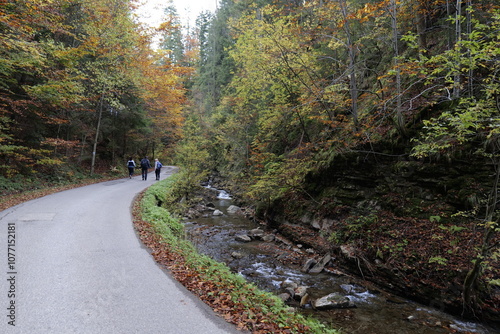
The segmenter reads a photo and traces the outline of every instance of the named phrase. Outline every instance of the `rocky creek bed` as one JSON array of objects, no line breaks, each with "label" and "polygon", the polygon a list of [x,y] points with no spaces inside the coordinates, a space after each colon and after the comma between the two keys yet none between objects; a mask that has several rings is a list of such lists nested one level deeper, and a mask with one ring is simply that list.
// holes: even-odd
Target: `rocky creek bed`
[{"label": "rocky creek bed", "polygon": [[304,314],[316,317],[336,328],[343,329],[345,333],[371,333],[375,334],[390,333],[413,334],[430,333],[474,333],[488,334],[497,332],[481,324],[459,319],[443,312],[438,305],[422,305],[393,295],[366,281],[350,275],[335,267],[335,259],[329,256],[321,256],[313,250],[291,242],[275,231],[266,230],[265,226],[254,221],[252,212],[234,205],[229,195],[221,190],[211,189],[212,197],[192,208],[186,213],[185,226],[190,239],[200,252],[228,265],[233,271],[238,273],[261,288],[279,295],[287,304],[300,310]]}]

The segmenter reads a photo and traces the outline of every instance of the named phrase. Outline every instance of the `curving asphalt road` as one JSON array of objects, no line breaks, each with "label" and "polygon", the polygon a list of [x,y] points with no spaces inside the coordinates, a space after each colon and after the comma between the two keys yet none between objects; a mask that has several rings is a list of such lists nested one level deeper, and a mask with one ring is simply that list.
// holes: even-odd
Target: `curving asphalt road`
[{"label": "curving asphalt road", "polygon": [[[147,181],[141,181],[141,176],[96,184],[66,191],[33,200],[0,212],[0,313],[0,333],[67,334],[71,333],[108,334],[149,333],[202,334],[241,333],[220,318],[158,266],[138,239],[132,225],[130,209],[134,196],[155,182],[151,174]],[[162,178],[169,176],[173,171],[173,167],[164,167],[162,173]]]}]

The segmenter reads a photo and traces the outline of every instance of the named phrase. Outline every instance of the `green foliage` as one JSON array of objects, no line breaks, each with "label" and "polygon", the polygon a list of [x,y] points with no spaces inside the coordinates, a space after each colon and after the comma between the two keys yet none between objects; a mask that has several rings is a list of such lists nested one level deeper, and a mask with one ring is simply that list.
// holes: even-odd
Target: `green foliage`
[{"label": "green foliage", "polygon": [[468,228],[454,225],[449,226],[439,225],[439,228],[446,231],[450,232],[452,234],[460,232],[464,230],[468,230],[466,229]]},{"label": "green foliage", "polygon": [[186,123],[186,129],[189,129],[188,133],[185,137],[177,146],[175,152],[175,162],[180,168],[179,176],[175,176],[178,180],[175,185],[176,195],[180,198],[188,199],[190,195],[200,186],[200,182],[206,178],[210,169],[210,163],[208,150],[205,148],[209,146],[207,141],[202,137],[198,135],[196,126],[192,121],[188,120]]},{"label": "green foliage", "polygon": [[442,266],[446,266],[448,261],[448,260],[444,258],[439,256],[437,256],[429,258],[428,263],[430,264],[435,263]]},{"label": "green foliage", "polygon": [[[2,168],[1,174],[7,178],[19,173],[29,175],[34,171],[48,173],[59,163],[74,165],[87,165],[87,160],[96,158],[100,168],[107,168],[103,162],[115,167],[124,163],[124,156],[142,155],[152,148],[145,128],[150,127],[150,108],[146,109],[150,96],[145,93],[156,79],[151,73],[165,78],[165,72],[154,71],[159,65],[152,60],[153,54],[146,43],[148,38],[132,18],[130,2],[84,0],[78,3],[66,0],[45,2],[26,0],[15,5],[8,5],[0,7],[0,22],[2,38],[0,68],[0,165],[14,168]],[[174,103],[168,106],[169,112],[180,102],[178,86],[166,80],[161,80]],[[164,101],[155,88],[155,101]],[[180,124],[180,119],[173,119],[167,124]],[[161,105],[161,110],[166,110],[165,105]]]},{"label": "green foliage", "polygon": [[[371,226],[375,224],[379,221],[379,215],[375,212],[366,212],[356,215],[352,215],[343,220],[342,226],[337,227],[335,231],[329,236],[328,240],[335,243],[335,244],[340,245],[353,240],[365,238],[371,231],[370,230]],[[391,249],[388,246],[387,249]]]},{"label": "green foliage", "polygon": [[151,223],[158,234],[162,237],[163,241],[168,243],[171,250],[176,252],[185,260],[187,265],[200,274],[202,279],[213,283],[223,289],[227,289],[231,297],[245,305],[250,312],[261,309],[270,318],[279,323],[281,327],[294,328],[295,323],[308,326],[311,333],[325,334],[330,333],[337,333],[337,331],[328,328],[314,319],[306,319],[297,313],[291,313],[286,305],[277,297],[268,292],[262,291],[244,280],[243,276],[232,273],[227,266],[197,252],[194,246],[185,238],[183,226],[179,219],[171,215],[168,210],[157,205],[158,199],[166,199],[174,197],[170,192],[175,191],[175,184],[179,179],[168,178],[149,187],[144,196],[141,203],[142,218]]},{"label": "green foliage", "polygon": [[430,222],[438,222],[438,224],[441,220],[441,216],[430,216],[430,219],[429,217]]}]

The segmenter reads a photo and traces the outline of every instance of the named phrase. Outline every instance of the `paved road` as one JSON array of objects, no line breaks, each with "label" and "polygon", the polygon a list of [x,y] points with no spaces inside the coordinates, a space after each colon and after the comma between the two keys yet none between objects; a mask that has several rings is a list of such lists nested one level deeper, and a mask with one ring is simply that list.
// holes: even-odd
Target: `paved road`
[{"label": "paved road", "polygon": [[[135,195],[155,182],[153,174],[147,181],[141,181],[141,176],[96,184],[62,192],[31,201],[0,212],[0,311],[0,333],[66,334],[73,333],[105,334],[120,333],[149,333],[202,334],[241,333],[213,313],[208,307],[191,294],[159,267],[139,241],[133,229],[130,211],[131,204]],[[162,170],[162,177],[168,176],[174,169],[167,167]]]}]

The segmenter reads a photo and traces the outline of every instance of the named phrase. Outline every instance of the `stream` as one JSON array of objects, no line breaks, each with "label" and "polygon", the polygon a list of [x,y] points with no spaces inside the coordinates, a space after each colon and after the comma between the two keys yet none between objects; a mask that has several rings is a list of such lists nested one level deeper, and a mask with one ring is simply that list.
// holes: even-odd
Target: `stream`
[{"label": "stream", "polygon": [[423,305],[377,290],[364,287],[362,280],[352,277],[335,275],[324,273],[313,275],[301,272],[300,267],[286,266],[277,260],[275,250],[269,246],[272,242],[258,241],[244,242],[236,241],[235,237],[258,227],[258,224],[240,214],[228,214],[227,209],[233,204],[230,195],[219,189],[217,200],[213,202],[215,210],[220,210],[223,214],[219,216],[208,214],[202,217],[186,220],[185,228],[189,238],[200,252],[220,262],[224,262],[232,269],[260,288],[278,295],[284,292],[283,283],[293,282],[300,286],[307,286],[309,295],[315,299],[336,292],[349,298],[356,306],[355,308],[339,309],[324,311],[313,310],[310,306],[300,307],[298,302],[288,303],[307,316],[311,315],[345,333],[384,334],[390,333],[407,334],[468,333],[493,334],[498,332],[481,324],[462,320],[445,313],[436,308]]}]

